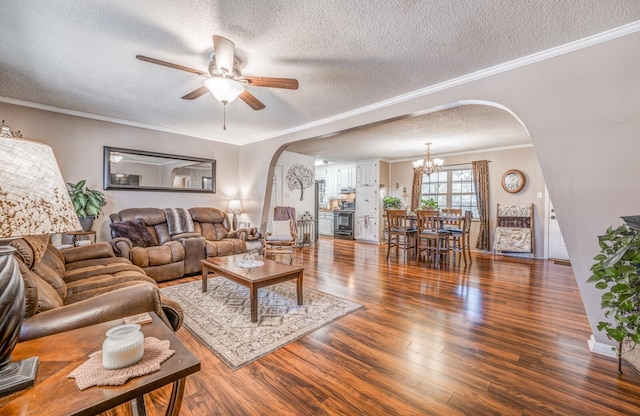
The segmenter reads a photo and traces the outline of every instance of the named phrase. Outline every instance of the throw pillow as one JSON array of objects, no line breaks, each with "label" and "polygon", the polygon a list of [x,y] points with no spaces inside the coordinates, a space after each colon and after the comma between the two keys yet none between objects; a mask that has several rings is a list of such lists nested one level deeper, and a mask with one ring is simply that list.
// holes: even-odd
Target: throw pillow
[{"label": "throw pillow", "polygon": [[157,245],[153,237],[145,225],[143,219],[137,219],[133,221],[126,221],[109,224],[112,231],[112,237],[123,237],[128,238],[132,242],[134,246],[143,247],[151,247]]},{"label": "throw pillow", "polygon": [[272,230],[271,234],[268,238],[268,240],[273,241],[290,241],[292,238],[290,221],[272,221]]}]

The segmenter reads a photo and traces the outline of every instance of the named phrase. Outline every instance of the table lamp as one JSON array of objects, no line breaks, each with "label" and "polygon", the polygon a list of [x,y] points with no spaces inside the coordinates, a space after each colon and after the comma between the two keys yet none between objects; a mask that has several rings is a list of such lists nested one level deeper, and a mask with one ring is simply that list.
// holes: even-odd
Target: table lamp
[{"label": "table lamp", "polygon": [[242,213],[241,202],[237,199],[232,199],[234,200],[230,200],[228,209],[229,213],[233,214],[232,221],[232,226],[233,230],[237,230],[237,216],[235,215]]},{"label": "table lamp", "polygon": [[16,260],[12,253],[16,250],[7,244],[10,240],[21,236],[68,232],[81,228],[77,215],[74,209],[51,147],[42,143],[14,137],[4,122],[0,131],[0,397],[34,385],[38,364],[38,357],[31,357],[21,361],[11,361],[11,354],[19,338],[24,312],[24,282]]}]

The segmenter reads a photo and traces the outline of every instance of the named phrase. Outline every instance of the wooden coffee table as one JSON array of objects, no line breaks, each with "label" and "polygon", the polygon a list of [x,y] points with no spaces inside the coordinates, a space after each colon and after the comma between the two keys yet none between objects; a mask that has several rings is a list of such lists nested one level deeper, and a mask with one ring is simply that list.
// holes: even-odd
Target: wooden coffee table
[{"label": "wooden coffee table", "polygon": [[152,336],[161,340],[169,340],[171,349],[176,351],[174,355],[162,363],[160,370],[149,374],[131,379],[121,386],[94,386],[82,391],[77,388],[74,379],[68,378],[69,373],[87,360],[90,354],[101,349],[107,330],[123,323],[122,319],[107,322],[18,343],[12,354],[14,361],[33,356],[39,356],[39,366],[35,386],[0,398],[0,415],[32,415],[42,416],[95,415],[127,402],[131,402],[132,414],[145,415],[144,394],[173,382],[173,387],[165,414],[175,416],[179,414],[187,376],[200,370],[200,361],[178,339],[170,328],[162,322],[158,316],[151,312],[153,322],[141,325],[141,330],[145,336]]},{"label": "wooden coffee table", "polygon": [[257,309],[258,289],[264,287],[285,281],[295,279],[297,288],[297,305],[303,305],[303,268],[284,264],[268,259],[260,258],[259,260],[264,262],[263,266],[248,268],[237,267],[235,263],[242,259],[243,254],[239,255],[218,257],[206,259],[201,261],[202,269],[202,291],[207,292],[207,281],[209,272],[214,272],[226,278],[249,288],[250,294],[251,322],[257,322],[258,314]]}]

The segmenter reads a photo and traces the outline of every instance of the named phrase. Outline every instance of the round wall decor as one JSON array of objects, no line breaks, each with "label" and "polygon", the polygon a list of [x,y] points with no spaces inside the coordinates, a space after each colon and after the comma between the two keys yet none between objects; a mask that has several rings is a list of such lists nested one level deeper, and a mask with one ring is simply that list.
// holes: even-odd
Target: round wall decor
[{"label": "round wall decor", "polygon": [[522,190],[525,184],[525,177],[523,173],[518,170],[512,169],[505,172],[502,178],[502,186],[505,191],[511,193],[516,193]]}]

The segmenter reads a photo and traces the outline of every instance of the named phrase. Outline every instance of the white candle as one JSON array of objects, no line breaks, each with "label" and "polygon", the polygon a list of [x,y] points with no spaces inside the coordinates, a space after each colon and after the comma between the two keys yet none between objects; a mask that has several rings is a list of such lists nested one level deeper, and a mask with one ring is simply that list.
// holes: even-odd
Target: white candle
[{"label": "white candle", "polygon": [[141,331],[139,324],[127,324],[111,328],[106,334],[107,338],[104,342],[102,347],[103,355],[103,366],[107,369],[117,369],[127,367],[136,363],[141,359],[144,353],[144,337]]}]

